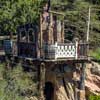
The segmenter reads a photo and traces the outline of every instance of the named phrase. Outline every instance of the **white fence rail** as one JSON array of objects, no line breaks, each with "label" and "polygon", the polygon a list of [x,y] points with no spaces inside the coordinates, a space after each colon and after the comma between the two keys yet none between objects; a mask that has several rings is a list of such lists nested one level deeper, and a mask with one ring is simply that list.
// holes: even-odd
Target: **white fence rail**
[{"label": "white fence rail", "polygon": [[60,44],[56,43],[53,45],[46,45],[45,50],[45,58],[52,58],[56,59],[65,58],[69,58],[78,59],[78,58],[87,56],[87,51],[86,53],[87,45],[85,44],[80,43],[82,44],[78,44],[78,42],[74,43],[60,43],[62,44],[58,43]]},{"label": "white fence rail", "polygon": [[74,44],[57,44],[56,42],[55,46],[56,50],[55,48],[55,59],[60,58],[77,58],[77,54],[76,45]]}]

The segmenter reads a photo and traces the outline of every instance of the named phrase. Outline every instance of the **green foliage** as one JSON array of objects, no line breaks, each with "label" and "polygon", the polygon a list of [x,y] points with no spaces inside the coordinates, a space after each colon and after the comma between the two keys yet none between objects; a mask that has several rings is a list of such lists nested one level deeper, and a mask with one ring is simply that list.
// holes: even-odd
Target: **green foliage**
[{"label": "green foliage", "polygon": [[[100,0],[51,0],[51,5],[52,10],[57,10],[59,12],[63,12],[65,15],[65,20],[67,20],[66,24],[67,30],[65,33],[69,32],[69,31],[73,33],[75,36],[80,38],[81,39],[85,40],[86,38],[87,29],[88,11],[89,6],[91,6],[91,18],[90,35],[90,43],[97,44],[95,43],[100,43],[100,10],[99,8],[100,4]],[[34,22],[36,24],[38,23],[39,25],[39,14],[41,10],[41,9],[46,1],[47,0],[0,0],[0,34],[4,34],[16,32],[16,30],[17,26],[28,23],[30,23]]]},{"label": "green foliage", "polygon": [[6,33],[6,34],[11,32],[13,32],[11,33],[16,32],[17,25],[18,26],[26,23],[30,23],[35,21],[35,22],[39,21],[37,19],[40,12],[39,13],[41,6],[42,0],[0,0],[0,34],[2,34]]},{"label": "green foliage", "polygon": [[[73,35],[80,38],[81,39],[86,40],[87,27],[88,15],[89,6],[91,6],[91,18],[90,33],[89,39],[90,43],[95,44],[99,44],[100,42],[100,7],[99,9],[100,4],[100,0],[61,0],[57,1],[59,0],[54,0],[54,2],[52,2],[52,9],[55,10],[63,12],[65,15],[66,24],[65,22],[66,28],[66,34],[68,34],[69,30],[72,34],[73,32]],[[72,1],[74,2],[71,2]]]},{"label": "green foliage", "polygon": [[84,0],[93,4],[100,4],[100,0]]},{"label": "green foliage", "polygon": [[94,95],[90,95],[89,98],[89,100],[100,100],[100,95],[98,96]]},{"label": "green foliage", "polygon": [[90,56],[94,57],[95,59],[100,60],[100,48],[96,48],[95,50],[90,51]]},{"label": "green foliage", "polygon": [[37,96],[38,94],[37,85],[37,81],[34,81],[34,78],[37,76],[33,73],[35,72],[24,72],[21,66],[14,67],[13,69],[6,70],[4,66],[5,66],[4,64],[2,65],[0,65],[0,72],[3,74],[0,74],[0,100],[27,100],[24,98],[28,98],[33,96]]}]

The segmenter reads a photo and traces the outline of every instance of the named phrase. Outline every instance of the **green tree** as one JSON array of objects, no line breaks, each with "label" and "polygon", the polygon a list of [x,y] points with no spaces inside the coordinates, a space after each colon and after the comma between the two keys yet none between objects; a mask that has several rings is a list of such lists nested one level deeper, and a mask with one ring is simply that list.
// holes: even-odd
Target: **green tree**
[{"label": "green tree", "polygon": [[80,38],[81,39],[83,38],[84,41],[86,38],[87,28],[88,14],[89,6],[91,6],[91,18],[90,33],[90,38],[89,36],[90,40],[89,39],[90,43],[95,44],[99,44],[100,42],[100,10],[99,8],[100,4],[100,0],[61,0],[57,1],[59,0],[54,0],[54,2],[52,2],[52,9],[55,10],[63,12],[65,15],[65,19],[66,21],[65,26],[67,31],[65,33],[70,36],[67,36],[65,37],[71,38],[69,37],[72,36],[70,37],[74,37],[72,35],[73,35]]},{"label": "green tree", "polygon": [[[82,36],[84,40],[86,37],[87,24],[88,16],[88,7],[91,6],[91,19],[90,36],[90,42],[94,44],[96,44],[100,43],[100,9],[98,9],[100,5],[100,0],[51,0],[51,6],[52,10],[57,10],[55,11],[63,12],[65,15],[65,20],[67,20],[66,24],[65,28],[66,26],[67,31],[65,32],[66,34],[70,32],[72,38],[72,35],[78,36],[81,40]],[[44,1],[48,1],[46,0],[9,0],[0,0],[0,34],[6,34],[12,32],[16,32],[16,28],[20,25],[28,23],[30,23],[34,22],[39,24],[39,17],[40,9],[42,8],[43,4]],[[93,7],[94,5],[95,7],[95,8]],[[99,10],[96,10],[97,9]]]},{"label": "green tree", "polygon": [[32,22],[37,22],[38,20],[37,21],[40,11],[39,13],[41,6],[41,4],[43,0],[0,0],[0,34],[6,34],[10,32],[16,32],[16,28],[20,25]]}]

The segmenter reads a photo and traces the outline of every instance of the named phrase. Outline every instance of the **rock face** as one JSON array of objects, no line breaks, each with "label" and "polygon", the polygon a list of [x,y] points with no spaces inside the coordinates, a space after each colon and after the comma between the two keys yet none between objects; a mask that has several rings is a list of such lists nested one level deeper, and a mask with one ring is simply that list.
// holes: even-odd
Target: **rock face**
[{"label": "rock face", "polygon": [[89,95],[90,93],[98,95],[100,95],[100,65],[98,63],[92,62],[92,64],[88,64],[87,66],[86,73],[86,79],[85,83],[86,87],[86,94]]},{"label": "rock face", "polygon": [[[74,97],[74,85],[71,79],[72,79],[73,75],[72,71],[71,73],[72,69],[66,67],[64,70],[64,73],[61,72],[59,68],[55,69],[50,69],[48,68],[46,72],[46,83],[49,82],[51,82],[53,84],[54,88],[54,93],[53,94],[55,95],[52,96],[52,100],[75,100]],[[49,100],[48,98],[47,100]],[[49,93],[49,90],[48,91]]]},{"label": "rock face", "polygon": [[[81,91],[80,91],[78,86],[81,86],[78,84],[80,84],[79,79],[80,81],[80,73],[82,72],[77,72],[80,71],[78,64],[76,69],[75,68],[76,67],[67,66],[63,67],[63,70],[56,66],[57,67],[48,67],[46,71],[46,84],[49,83],[53,86],[48,85],[47,88],[48,93],[46,94],[49,95],[47,98],[50,96],[52,97],[52,99],[53,100],[78,100],[78,99],[80,95]],[[86,92],[86,96],[87,96],[91,93],[93,94],[100,95],[100,65],[94,62],[91,63],[93,64],[87,64],[86,69],[86,78],[85,82]],[[49,90],[51,86],[52,87],[54,92],[51,94],[49,94]],[[82,95],[83,93],[85,91],[82,91]],[[51,99],[49,99],[45,99],[47,100],[51,100]],[[78,71],[75,71],[77,69]],[[77,83],[78,81],[79,83]],[[85,96],[85,93],[84,94]]]},{"label": "rock face", "polygon": [[92,73],[96,75],[100,76],[100,64],[93,62],[92,61],[91,72]]}]

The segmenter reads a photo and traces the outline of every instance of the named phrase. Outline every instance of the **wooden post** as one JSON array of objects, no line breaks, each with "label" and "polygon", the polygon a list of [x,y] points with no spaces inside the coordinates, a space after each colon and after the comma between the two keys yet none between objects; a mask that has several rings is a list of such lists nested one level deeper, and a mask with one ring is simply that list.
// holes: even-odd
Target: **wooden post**
[{"label": "wooden post", "polygon": [[78,59],[78,40],[76,40],[75,43],[76,47],[75,45],[76,48],[76,52],[75,59]]},{"label": "wooden post", "polygon": [[75,98],[73,99],[78,100],[78,95],[77,97],[78,89],[77,83],[76,80],[74,84],[75,86],[75,90],[74,88],[75,92]]},{"label": "wooden post", "polygon": [[64,43],[64,17],[63,15],[62,27],[62,43]]},{"label": "wooden post", "polygon": [[6,67],[8,71],[11,67],[10,64],[10,57],[11,56],[7,55],[5,57],[6,63]]},{"label": "wooden post", "polygon": [[[89,36],[90,30],[90,26],[91,22],[90,24],[91,16],[91,7],[89,7],[88,19],[87,32],[87,43],[89,43]],[[87,54],[89,50],[89,44],[87,47]]]},{"label": "wooden post", "polygon": [[50,43],[52,43],[53,45],[54,41],[54,37],[53,28],[53,14],[51,12],[50,17],[51,21],[50,26]]},{"label": "wooden post", "polygon": [[29,38],[30,38],[29,34],[30,33],[26,34],[26,39],[28,40],[26,40],[29,44],[30,40]]},{"label": "wooden post", "polygon": [[42,54],[43,51],[42,51],[43,39],[42,41],[43,37],[42,26],[42,16],[40,14],[40,57],[42,57],[43,52]]},{"label": "wooden post", "polygon": [[41,63],[40,66],[40,85],[39,83],[40,87],[39,85],[39,92],[40,94],[39,97],[40,95],[39,100],[45,100],[44,97],[44,93],[45,81],[45,63]]},{"label": "wooden post", "polygon": [[51,23],[52,18],[51,17],[51,13],[48,14],[50,14],[49,17],[50,15],[49,24],[48,29],[49,27],[48,34],[48,42],[50,45],[51,41],[51,27],[52,21]]},{"label": "wooden post", "polygon": [[89,41],[89,37],[90,27],[90,22],[91,12],[91,8],[89,6],[89,9],[88,20],[87,33],[87,43]]},{"label": "wooden post", "polygon": [[86,100],[85,97],[85,72],[86,64],[84,63],[82,63],[81,75],[80,80],[80,93],[79,97],[80,99],[78,100]]},{"label": "wooden post", "polygon": [[13,34],[14,33],[10,32],[10,40],[14,39],[13,38]]}]

